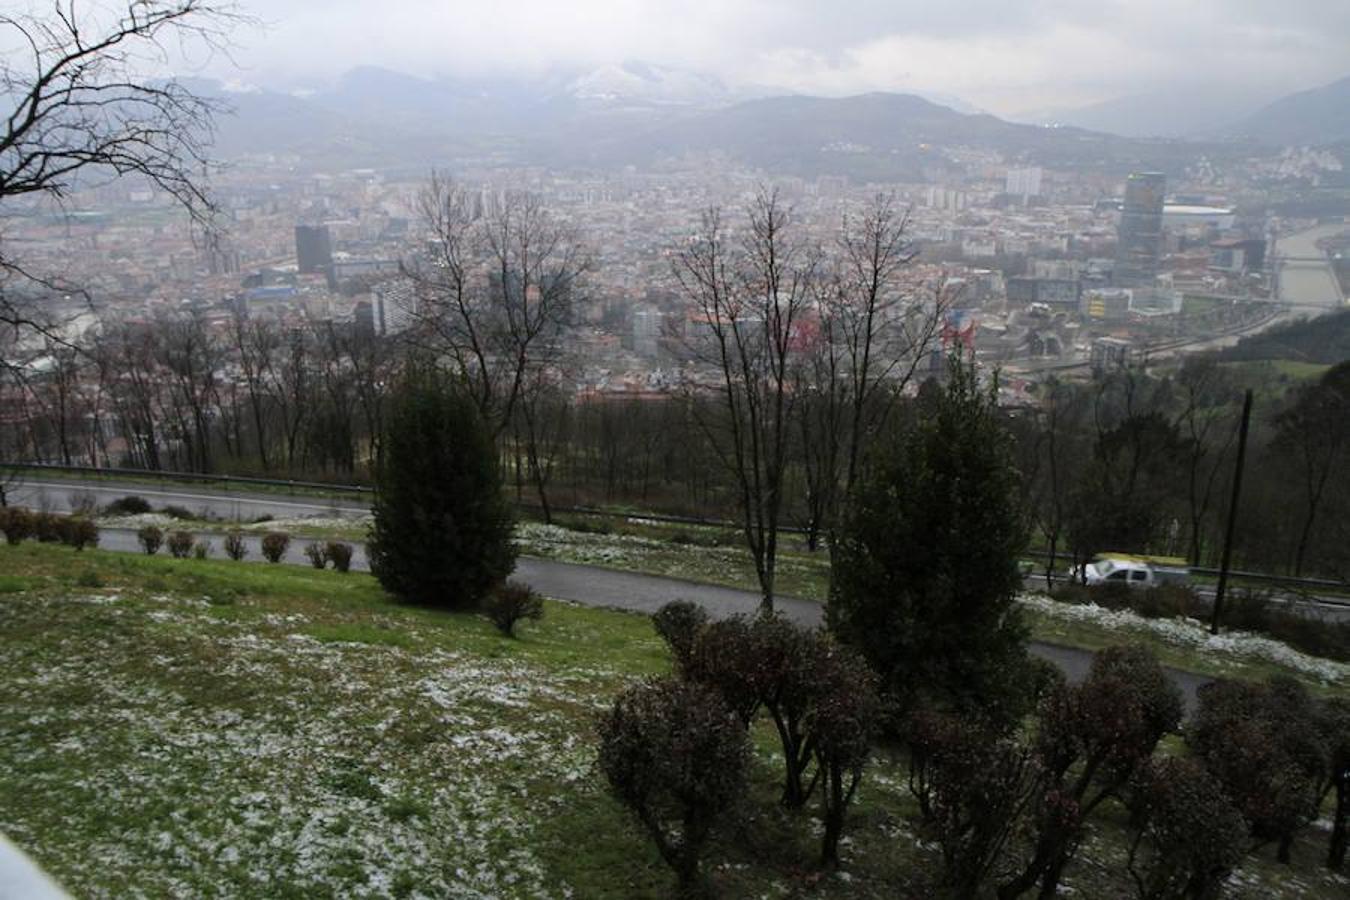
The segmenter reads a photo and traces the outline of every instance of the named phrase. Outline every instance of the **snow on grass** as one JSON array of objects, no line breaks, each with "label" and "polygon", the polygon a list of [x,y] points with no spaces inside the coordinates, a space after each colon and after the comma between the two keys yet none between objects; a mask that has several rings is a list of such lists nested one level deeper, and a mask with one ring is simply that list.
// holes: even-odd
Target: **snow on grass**
[{"label": "snow on grass", "polygon": [[271,519],[241,526],[242,530],[262,532],[311,529],[316,530],[347,530],[368,528],[373,522],[373,516],[368,512],[353,511],[349,514],[341,514],[333,516],[314,515]]},{"label": "snow on grass", "polygon": [[[608,534],[577,531],[541,523],[525,522],[517,525],[515,539],[521,553],[560,561],[599,566],[756,590],[758,585],[753,564],[747,551],[741,546],[707,546],[681,543],[628,534]],[[805,557],[780,552],[777,563],[780,590],[786,594],[801,596],[823,596],[828,577],[825,557]]]},{"label": "snow on grass", "polygon": [[94,596],[6,595],[6,626],[44,634],[39,653],[29,640],[0,640],[0,832],[34,852],[40,862],[78,896],[364,896],[543,897],[561,895],[530,849],[539,808],[560,785],[582,778],[594,755],[585,725],[596,702],[613,690],[613,673],[602,669],[552,671],[524,662],[445,650],[405,622],[419,649],[315,640],[294,630],[304,616],[270,613],[223,619],[208,608],[166,596],[122,595],[115,605],[98,605]]},{"label": "snow on grass", "polygon": [[1145,632],[1172,644],[1220,656],[1256,658],[1311,675],[1331,686],[1343,684],[1350,675],[1350,665],[1305,654],[1283,643],[1260,635],[1239,630],[1211,636],[1207,625],[1193,618],[1152,619],[1141,616],[1130,610],[1109,610],[1093,604],[1068,604],[1039,595],[1021,595],[1018,601],[1025,607],[1058,619],[1083,622],[1113,630]]},{"label": "snow on grass", "polygon": [[98,522],[101,527],[133,529],[137,529],[148,526],[152,526],[167,530],[179,530],[183,524],[181,520],[163,513],[155,512],[144,513],[127,515],[107,515],[98,517]]}]

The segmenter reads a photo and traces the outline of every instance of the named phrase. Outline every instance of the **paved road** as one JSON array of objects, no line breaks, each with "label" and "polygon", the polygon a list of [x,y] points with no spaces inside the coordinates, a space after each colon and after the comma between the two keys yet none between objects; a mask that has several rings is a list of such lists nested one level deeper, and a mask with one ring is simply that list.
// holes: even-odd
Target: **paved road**
[{"label": "paved road", "polygon": [[[78,506],[82,500],[91,500],[101,506],[129,494],[141,495],[158,508],[168,505],[183,506],[204,518],[218,519],[223,523],[255,521],[261,517],[292,518],[318,516],[338,518],[369,510],[368,500],[360,498],[317,498],[301,494],[291,495],[276,493],[237,491],[213,491],[207,488],[167,484],[162,487],[126,482],[33,479],[21,481],[10,489],[12,504],[65,513]],[[1332,621],[1350,620],[1350,606],[1341,598],[1328,597],[1327,603],[1318,605],[1318,614]],[[1039,589],[1044,581],[1038,571],[1027,579],[1029,588]],[[1318,602],[1316,597],[1291,597],[1300,609],[1306,609],[1308,602]]]},{"label": "paved road", "polygon": [[9,489],[11,504],[60,512],[70,511],[86,499],[91,499],[102,507],[116,499],[133,494],[144,498],[157,508],[169,505],[183,506],[195,514],[227,521],[251,522],[265,515],[277,517],[334,516],[369,510],[369,501],[359,498],[318,498],[301,494],[289,495],[279,493],[213,490],[205,487],[180,486],[167,483],[161,486],[131,482],[114,482],[99,480],[46,480],[22,478]]},{"label": "paved road", "polygon": [[[757,611],[760,595],[748,591],[670,578],[527,557],[519,559],[514,576],[545,596],[590,606],[653,613],[666,603],[683,599],[697,602],[717,618]],[[1031,651],[1057,664],[1072,681],[1086,676],[1093,654],[1089,651],[1032,641]],[[778,597],[776,607],[793,620],[812,627],[821,623],[824,612],[820,603],[791,597]],[[113,551],[140,552],[135,534],[131,529],[102,528],[100,547]],[[1196,689],[1210,679],[1179,670],[1167,670],[1183,692],[1188,710],[1194,705]],[[290,565],[309,565],[303,550],[312,541],[293,539],[284,561]],[[363,546],[355,546],[351,568],[362,571],[369,570]],[[249,550],[246,561],[261,562],[258,536],[245,537]],[[216,537],[213,555],[218,557],[222,552]]]}]

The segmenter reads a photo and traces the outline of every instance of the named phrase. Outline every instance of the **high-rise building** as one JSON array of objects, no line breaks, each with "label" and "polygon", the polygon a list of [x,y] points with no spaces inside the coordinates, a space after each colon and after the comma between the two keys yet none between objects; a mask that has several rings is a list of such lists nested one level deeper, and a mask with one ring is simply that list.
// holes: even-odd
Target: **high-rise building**
[{"label": "high-rise building", "polygon": [[1166,182],[1163,173],[1133,173],[1127,179],[1119,226],[1114,282],[1121,287],[1153,286],[1158,273],[1161,248],[1163,208]]},{"label": "high-rise building", "polygon": [[331,237],[327,226],[296,225],[295,230],[296,254],[299,274],[330,273],[332,268],[333,256]]},{"label": "high-rise building", "polygon": [[1038,167],[1025,167],[1027,168],[1009,169],[1006,175],[1005,190],[1007,194],[1021,197],[1024,203],[1031,197],[1039,196],[1041,192],[1042,169]]},{"label": "high-rise building", "polygon": [[406,278],[398,278],[375,285],[372,289],[373,303],[372,322],[375,333],[382,336],[397,334],[405,330],[413,324],[418,313],[418,299],[415,287],[412,281]]}]

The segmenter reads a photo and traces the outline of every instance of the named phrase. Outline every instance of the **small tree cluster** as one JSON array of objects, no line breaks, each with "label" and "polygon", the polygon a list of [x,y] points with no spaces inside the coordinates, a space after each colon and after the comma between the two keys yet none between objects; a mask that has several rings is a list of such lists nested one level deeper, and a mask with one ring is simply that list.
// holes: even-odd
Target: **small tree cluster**
[{"label": "small tree cluster", "polygon": [[327,558],[332,564],[335,571],[345,573],[349,571],[354,550],[350,544],[338,541],[330,541],[326,543],[325,550]]},{"label": "small tree cluster", "polygon": [[33,514],[24,507],[0,507],[0,531],[4,536],[7,543],[12,546],[18,545],[24,540],[32,535],[35,527]]},{"label": "small tree cluster", "polygon": [[1249,823],[1252,836],[1260,843],[1277,842],[1279,861],[1288,863],[1296,833],[1315,818],[1332,776],[1332,755],[1321,709],[1298,682],[1286,677],[1274,677],[1265,685],[1220,680],[1203,686],[1198,693],[1199,705],[1187,737],[1192,749]]},{"label": "small tree cluster", "polygon": [[682,896],[698,896],[708,892],[699,861],[715,822],[743,796],[750,752],[747,733],[716,690],[698,683],[667,678],[650,681],[623,692],[599,722],[599,765],[616,797],[635,814],[665,861],[675,871]]},{"label": "small tree cluster", "polygon": [[326,548],[322,543],[315,541],[306,545],[304,549],[304,554],[315,569],[325,569],[329,560]]},{"label": "small tree cluster", "polygon": [[944,854],[944,881],[955,896],[975,895],[996,885],[999,897],[1018,897],[1039,884],[1042,896],[1054,896],[1064,871],[1076,853],[1087,821],[1107,798],[1120,798],[1138,771],[1147,764],[1162,737],[1179,726],[1182,710],[1180,694],[1149,651],[1141,647],[1112,647],[1098,653],[1086,678],[1077,686],[1047,678],[1036,725],[1029,739],[1018,738],[999,718],[982,719],[945,710],[921,710],[906,719],[911,751],[911,786],[927,824]]},{"label": "small tree cluster", "polygon": [[669,605],[657,614],[657,630],[668,638],[682,676],[715,689],[747,729],[760,709],[768,713],[778,737],[784,763],[782,803],[788,809],[802,809],[820,785],[824,832],[821,857],[824,865],[836,865],[847,808],[855,794],[882,715],[876,677],[857,653],[836,643],[824,631],[802,629],[779,614],[762,614],[751,620],[737,616],[705,624],[701,611],[682,603]]},{"label": "small tree cluster", "polygon": [[146,555],[155,555],[164,543],[164,533],[159,527],[152,525],[147,525],[140,528],[137,532],[137,541]]},{"label": "small tree cluster", "polygon": [[709,617],[705,609],[694,602],[681,600],[666,604],[653,615],[653,627],[669,647],[679,672],[686,671],[690,663],[695,641],[700,631],[706,626]]},{"label": "small tree cluster", "polygon": [[1182,758],[1153,759],[1137,772],[1132,787],[1132,819],[1136,827],[1129,846],[1128,867],[1141,900],[1181,900],[1210,897],[1244,855],[1248,825],[1237,808],[1225,796],[1219,783],[1195,760]]},{"label": "small tree cluster", "polygon": [[[1044,793],[1043,771],[1030,748],[986,722],[937,710],[919,710],[907,718],[906,727],[911,752],[910,787],[919,803],[926,826],[942,852],[942,887],[953,897],[979,896],[988,884],[1003,882],[1016,871],[1016,851],[1026,834],[1038,826],[1043,830],[1076,826],[1076,813],[1052,801],[1042,804],[1041,819],[1033,824],[1031,814]],[[1051,815],[1058,815],[1055,824],[1048,821]]]},{"label": "small tree cluster", "polygon": [[55,513],[40,511],[34,516],[34,535],[39,542],[46,543],[58,543],[62,541],[63,533],[63,518]]},{"label": "small tree cluster", "polygon": [[524,619],[537,620],[543,618],[543,602],[542,597],[525,584],[513,581],[508,581],[492,592],[484,602],[483,611],[502,633],[509,637],[515,637],[515,624]]},{"label": "small tree cluster", "polygon": [[70,516],[61,518],[60,527],[61,541],[78,551],[82,550],[87,546],[97,546],[99,539],[99,532],[96,523],[84,516]]},{"label": "small tree cluster", "polygon": [[108,515],[125,516],[149,513],[152,508],[150,503],[145,498],[135,495],[128,495],[112,501],[105,506],[105,511]]},{"label": "small tree cluster", "polygon": [[291,541],[290,536],[284,532],[275,531],[264,534],[260,544],[261,553],[267,562],[275,564],[280,563],[286,554]]},{"label": "small tree cluster", "polygon": [[227,533],[223,541],[223,548],[226,554],[231,560],[240,561],[246,557],[248,550],[243,533],[237,530]]},{"label": "small tree cluster", "polygon": [[172,557],[178,559],[186,559],[192,554],[195,543],[195,538],[193,534],[186,531],[178,530],[169,534],[166,540],[166,545]]}]

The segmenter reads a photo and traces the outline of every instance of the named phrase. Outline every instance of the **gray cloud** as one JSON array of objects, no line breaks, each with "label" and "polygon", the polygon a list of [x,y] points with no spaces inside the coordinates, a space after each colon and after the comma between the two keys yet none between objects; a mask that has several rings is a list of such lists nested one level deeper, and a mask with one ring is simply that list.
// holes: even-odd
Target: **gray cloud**
[{"label": "gray cloud", "polygon": [[1316,85],[1350,73],[1350,4],[1343,0],[980,0],[516,0],[490,3],[434,0],[242,0],[268,27],[239,34],[240,79],[257,82],[324,80],[356,65],[378,65],[422,75],[536,73],[560,65],[592,65],[634,59],[709,71],[732,81],[827,93],[909,89],[957,94],[999,113],[1094,101],[1132,92],[1222,82],[1276,93]]}]

